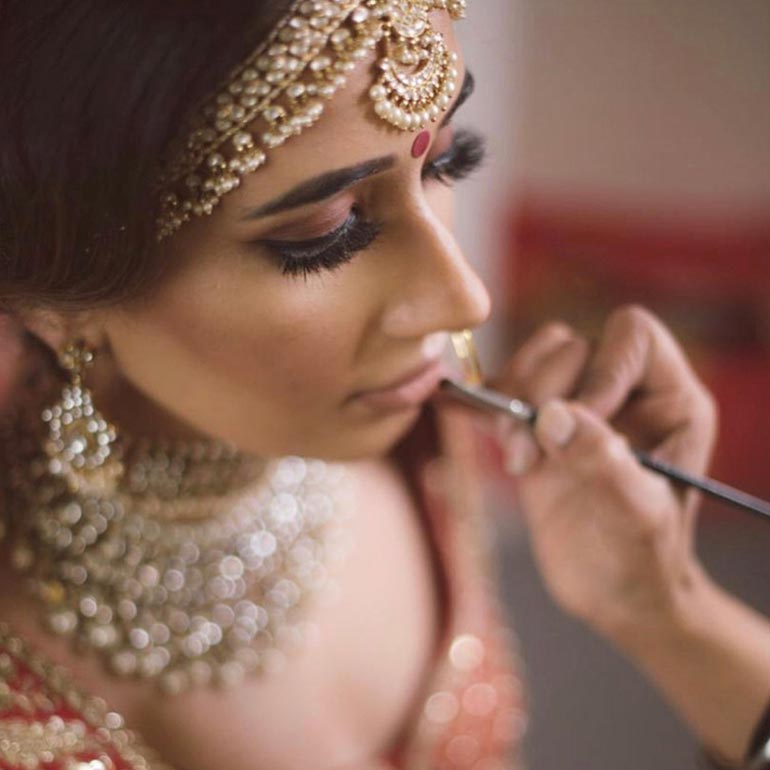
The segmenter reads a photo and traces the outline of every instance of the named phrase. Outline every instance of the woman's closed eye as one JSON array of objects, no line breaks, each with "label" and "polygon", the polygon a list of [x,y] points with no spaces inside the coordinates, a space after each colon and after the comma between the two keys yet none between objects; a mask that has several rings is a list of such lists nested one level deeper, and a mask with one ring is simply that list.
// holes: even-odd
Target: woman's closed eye
[{"label": "woman's closed eye", "polygon": [[423,179],[434,179],[450,185],[455,182],[464,180],[481,167],[486,155],[486,140],[480,135],[470,130],[462,130],[455,134],[451,145],[448,150],[431,161],[426,162],[422,172]]},{"label": "woman's closed eye", "polygon": [[364,250],[375,241],[380,232],[380,224],[364,219],[358,206],[354,205],[345,221],[341,226],[322,236],[303,241],[265,240],[260,241],[261,245],[267,248],[278,261],[284,275],[302,275],[306,278],[311,274],[327,270],[331,271],[342,266],[356,254]]},{"label": "woman's closed eye", "polygon": [[[307,277],[311,274],[338,269],[375,242],[382,229],[379,223],[366,219],[358,206],[354,205],[342,225],[321,236],[306,240],[261,239],[258,244],[268,250],[277,261],[284,275]],[[470,131],[460,131],[455,134],[451,146],[443,153],[434,159],[426,162],[422,170],[422,180],[435,180],[451,186],[455,182],[465,179],[482,165],[485,155],[485,140],[479,135]]]}]

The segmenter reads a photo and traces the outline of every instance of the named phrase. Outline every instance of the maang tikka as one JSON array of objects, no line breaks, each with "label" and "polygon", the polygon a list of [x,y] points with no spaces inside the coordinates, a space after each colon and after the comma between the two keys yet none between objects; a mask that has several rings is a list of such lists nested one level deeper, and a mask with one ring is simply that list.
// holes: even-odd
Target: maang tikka
[{"label": "maang tikka", "polygon": [[376,78],[369,91],[369,102],[374,115],[396,129],[404,132],[422,130],[448,110],[459,83],[458,57],[434,23],[433,12],[446,12],[454,22],[466,16],[467,0],[297,0],[272,32],[195,111],[170,149],[158,181],[159,205],[157,239],[162,241],[195,217],[210,215],[225,195],[239,187],[243,178],[263,167],[274,150],[317,123],[325,112],[327,102],[346,86],[351,72],[364,60],[374,55]]},{"label": "maang tikka", "polygon": [[48,425],[48,434],[42,446],[49,459],[49,472],[65,481],[71,492],[98,496],[113,494],[123,473],[123,464],[115,452],[116,430],[94,407],[91,391],[85,386],[85,372],[94,362],[95,351],[82,342],[71,342],[59,356],[59,362],[68,375],[69,381],[63,388],[59,401],[43,411],[42,418]]}]

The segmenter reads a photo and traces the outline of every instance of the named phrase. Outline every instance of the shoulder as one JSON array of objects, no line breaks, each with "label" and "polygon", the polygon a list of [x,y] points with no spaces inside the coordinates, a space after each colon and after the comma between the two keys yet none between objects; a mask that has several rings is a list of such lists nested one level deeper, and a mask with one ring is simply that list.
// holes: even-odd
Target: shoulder
[{"label": "shoulder", "polygon": [[123,719],[119,714],[110,711],[102,700],[83,693],[70,681],[65,672],[30,651],[21,639],[13,635],[5,624],[0,623],[0,768],[6,770],[135,770],[171,770],[140,745],[134,734],[124,728]]}]

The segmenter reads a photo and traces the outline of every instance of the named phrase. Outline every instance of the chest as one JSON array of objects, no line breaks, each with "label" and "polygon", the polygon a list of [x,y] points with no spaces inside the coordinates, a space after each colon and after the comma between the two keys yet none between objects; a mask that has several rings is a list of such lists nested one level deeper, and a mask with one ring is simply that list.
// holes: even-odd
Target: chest
[{"label": "chest", "polygon": [[428,526],[400,474],[388,463],[359,464],[354,471],[355,494],[350,515],[351,553],[337,574],[336,598],[313,607],[308,618],[319,629],[315,643],[274,676],[257,677],[229,691],[199,690],[175,699],[160,698],[151,683],[121,683],[106,676],[96,658],[74,654],[68,645],[40,631],[31,618],[23,591],[4,592],[0,604],[1,615],[46,656],[63,664],[74,675],[80,687],[107,700],[110,707],[125,714],[130,725],[175,768],[194,770],[215,767],[227,770],[354,766],[386,750],[396,741],[421,692],[437,645],[440,623],[440,581]]}]

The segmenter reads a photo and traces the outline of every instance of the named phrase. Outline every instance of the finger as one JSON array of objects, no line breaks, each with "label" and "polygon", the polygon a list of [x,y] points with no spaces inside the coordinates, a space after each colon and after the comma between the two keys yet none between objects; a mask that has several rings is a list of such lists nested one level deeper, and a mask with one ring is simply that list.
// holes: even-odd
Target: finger
[{"label": "finger", "polygon": [[612,424],[620,431],[625,433],[628,428],[639,437],[637,448],[649,451],[654,457],[677,465],[693,473],[702,473],[706,471],[715,444],[718,412],[715,400],[705,388],[698,384],[691,388],[648,396],[633,403],[622,417]]},{"label": "finger", "polygon": [[[573,335],[559,343],[551,338],[549,346],[540,348],[537,361],[531,358],[526,368],[530,371],[527,376],[523,376],[524,367],[518,367],[518,373],[513,374],[509,371],[491,380],[489,385],[494,389],[514,397],[523,399],[536,406],[543,404],[553,398],[569,398],[574,392],[586,366],[590,355],[590,347],[587,339]],[[507,419],[511,429],[517,425],[513,420]],[[498,420],[499,425],[504,425],[505,416],[502,421]]]},{"label": "finger", "polygon": [[529,428],[518,428],[502,441],[502,446],[504,454],[504,468],[508,474],[518,477],[526,475],[537,465],[541,457],[541,451]]},{"label": "finger", "polygon": [[[585,368],[590,355],[590,345],[583,337],[573,337],[558,345],[548,354],[543,356],[532,372],[529,379],[519,384],[519,393],[513,393],[509,383],[503,382],[497,384],[498,389],[524,399],[537,406],[557,397],[568,398],[573,392]],[[509,417],[501,415],[496,420],[496,434],[505,454],[505,469],[513,475],[519,476],[528,472],[536,463],[539,457],[539,453],[536,442],[529,434],[529,430],[523,430],[519,424]]]},{"label": "finger", "polygon": [[590,344],[585,338],[576,336],[564,342],[547,355],[543,356],[533,370],[530,376],[522,385],[524,398],[536,407],[540,406],[555,398],[567,399],[572,396],[585,372],[591,352]]},{"label": "finger", "polygon": [[664,479],[641,466],[633,454],[625,438],[615,431],[593,412],[582,405],[555,400],[540,409],[534,432],[543,453],[561,469],[568,469],[576,481],[601,485],[604,490],[624,503],[622,508],[637,512],[641,526],[658,527],[661,512],[670,511],[676,500],[670,486]]},{"label": "finger", "polygon": [[[549,355],[575,336],[575,332],[565,322],[553,321],[539,328],[517,351],[507,364],[497,374],[486,381],[486,386],[515,398],[526,398],[525,383],[542,359]],[[484,427],[494,433],[504,452],[512,431],[516,428],[516,422],[503,415],[488,415],[479,418],[481,422],[487,423]]]},{"label": "finger", "polygon": [[699,383],[683,352],[670,333],[657,318],[643,308],[631,305],[615,312],[610,318],[577,395],[578,400],[606,419],[610,419],[617,414],[633,392],[640,390],[656,393],[674,392],[694,386]]},{"label": "finger", "polygon": [[[692,419],[671,433],[661,445],[649,453],[654,457],[669,462],[693,473],[700,474],[706,471],[715,444],[716,404],[711,395],[706,392],[696,405],[690,405]],[[673,491],[680,499],[684,513],[683,525],[689,541],[694,544],[694,536],[699,508],[703,497],[697,490],[688,487],[676,486]]]},{"label": "finger", "polygon": [[490,387],[505,386],[510,394],[520,397],[525,395],[519,391],[522,386],[531,376],[542,360],[566,342],[574,338],[575,334],[574,330],[565,323],[556,321],[547,324],[541,327],[518,349],[516,353],[500,372],[489,381]]}]

